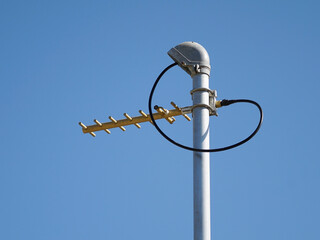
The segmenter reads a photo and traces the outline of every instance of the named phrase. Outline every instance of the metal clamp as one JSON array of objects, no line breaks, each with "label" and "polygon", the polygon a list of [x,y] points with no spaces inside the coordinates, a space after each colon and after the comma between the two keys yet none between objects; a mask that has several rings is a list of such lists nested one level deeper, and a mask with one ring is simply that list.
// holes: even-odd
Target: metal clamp
[{"label": "metal clamp", "polygon": [[209,96],[216,96],[217,94],[216,90],[212,90],[208,88],[198,88],[191,90],[190,93],[192,96],[194,92],[203,91],[205,91],[209,93]]},{"label": "metal clamp", "polygon": [[216,106],[216,102],[217,92],[216,90],[212,90],[208,88],[197,88],[192,90],[191,89],[190,93],[193,97],[193,93],[202,91],[201,92],[205,91],[209,93],[209,105],[205,104],[199,104],[192,106],[192,110],[196,107],[205,107],[209,109],[210,115],[211,116],[213,115],[218,116]]},{"label": "metal clamp", "polygon": [[191,108],[192,113],[194,109],[195,108],[200,107],[204,107],[208,109],[209,111],[210,116],[214,115],[217,116],[216,108],[214,108],[211,106],[207,104],[195,104],[197,105],[193,105]]}]

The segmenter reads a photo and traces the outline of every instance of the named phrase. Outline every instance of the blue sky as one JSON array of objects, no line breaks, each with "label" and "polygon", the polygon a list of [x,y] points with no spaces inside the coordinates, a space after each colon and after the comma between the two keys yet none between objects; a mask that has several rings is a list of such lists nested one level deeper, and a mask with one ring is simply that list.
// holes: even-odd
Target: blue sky
[{"label": "blue sky", "polygon": [[[147,110],[147,100],[154,81],[163,68],[172,63],[166,52],[183,41],[196,41],[205,47],[210,55],[212,67],[210,87],[217,90],[219,99],[249,98],[260,103],[266,115],[261,130],[254,139],[239,148],[211,155],[211,211],[213,239],[276,239],[319,239],[320,192],[319,131],[320,110],[317,105],[320,86],[319,58],[320,54],[319,1],[262,0],[258,1],[214,1],[1,1],[0,6],[0,77],[2,89],[0,96],[1,123],[0,180],[0,240],[39,239],[113,239],[193,239],[192,182],[192,153],[175,147],[160,136],[150,124],[144,122],[140,130],[133,126],[128,126],[126,132],[114,128],[111,135],[98,132],[96,138],[82,134],[79,120],[90,126],[95,118],[104,123],[110,115],[119,120],[125,111],[132,116],[139,115],[138,109]],[[246,137],[254,128],[258,120],[258,112],[254,107],[240,104],[219,109],[219,118],[211,117],[211,147],[222,147]],[[153,102],[169,109],[171,100],[181,106],[191,105],[192,79],[177,67],[167,73],[157,88]],[[172,125],[164,121],[158,122],[168,135],[185,144],[192,144],[192,126],[182,117]]]}]

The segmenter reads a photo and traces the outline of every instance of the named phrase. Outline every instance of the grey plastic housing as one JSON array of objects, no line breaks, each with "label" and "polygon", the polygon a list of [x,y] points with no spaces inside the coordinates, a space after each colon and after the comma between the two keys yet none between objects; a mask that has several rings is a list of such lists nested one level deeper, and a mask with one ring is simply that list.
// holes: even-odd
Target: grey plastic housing
[{"label": "grey plastic housing", "polygon": [[210,63],[210,59],[208,54],[205,48],[199,44],[195,42],[184,42],[169,50],[168,54],[178,65],[190,75],[192,76],[203,73],[206,74],[210,76],[210,69],[211,71]]}]

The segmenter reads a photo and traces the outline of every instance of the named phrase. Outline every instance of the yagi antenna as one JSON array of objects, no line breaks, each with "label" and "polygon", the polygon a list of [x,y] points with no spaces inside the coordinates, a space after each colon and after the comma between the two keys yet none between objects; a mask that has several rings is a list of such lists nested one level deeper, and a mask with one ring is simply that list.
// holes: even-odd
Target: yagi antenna
[{"label": "yagi antenna", "polygon": [[[95,125],[86,126],[81,121],[79,124],[82,128],[83,133],[88,133],[95,137],[95,132],[100,131],[104,131],[110,134],[112,128],[119,128],[125,132],[125,126],[134,125],[138,128],[141,128],[140,123],[147,122],[151,122],[160,134],[172,143],[182,148],[196,152],[193,156],[194,161],[193,165],[194,211],[194,240],[211,240],[210,207],[210,156],[209,152],[218,152],[228,150],[237,147],[250,140],[259,130],[263,120],[263,114],[261,106],[256,101],[245,99],[228,100],[216,101],[217,94],[215,90],[209,89],[209,80],[211,68],[209,56],[205,48],[199,44],[194,42],[184,42],[169,50],[168,54],[175,62],[162,71],[156,80],[149,95],[148,110],[149,115],[139,109],[140,116],[135,117],[131,117],[126,113],[124,113],[125,119],[117,120],[110,116],[110,121],[102,123],[95,119]],[[255,105],[259,109],[260,115],[260,120],[255,130],[248,137],[237,143],[225,147],[210,149],[209,132],[209,116],[216,115],[216,108],[227,106],[235,103],[247,103]],[[177,65],[190,75],[193,81],[193,88],[190,92],[193,100],[193,105],[181,108],[174,103],[170,102],[174,109],[168,110],[159,106],[153,106],[157,113],[152,113],[152,100],[153,94],[159,81],[166,71]],[[160,129],[155,120],[161,119],[165,119],[172,125],[175,121],[175,116],[183,115],[188,121],[192,120],[186,115],[192,112],[193,124],[193,147],[183,145],[173,140],[169,137]]]},{"label": "yagi antenna", "polygon": [[[84,125],[81,121],[79,124],[82,128],[83,133],[88,133],[94,137],[97,135],[93,132],[101,131],[105,131],[109,134],[112,132],[108,129],[116,128],[120,128],[123,132],[127,130],[123,126],[134,125],[140,129],[141,127],[138,123],[148,122],[152,123],[150,115],[146,113],[139,109],[140,116],[132,117],[125,113],[124,112],[125,119],[117,120],[110,116],[108,118],[112,121],[102,123],[95,119],[93,120],[96,124],[88,126]],[[190,117],[187,114],[191,113],[192,109],[192,106],[180,108],[173,102],[171,104],[175,109],[168,110],[164,108],[159,106],[155,106],[154,109],[158,112],[153,114],[154,120],[162,119],[166,119],[172,125],[175,121],[175,116],[179,116],[181,115],[189,121],[191,121]]]}]

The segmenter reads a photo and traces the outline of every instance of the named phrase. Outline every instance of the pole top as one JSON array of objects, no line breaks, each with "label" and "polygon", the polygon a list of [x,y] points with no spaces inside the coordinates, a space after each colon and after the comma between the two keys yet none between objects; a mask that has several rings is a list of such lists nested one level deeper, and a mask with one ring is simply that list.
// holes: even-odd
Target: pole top
[{"label": "pole top", "polygon": [[205,48],[199,44],[195,42],[184,42],[169,50],[168,54],[178,65],[190,75],[192,76],[203,73],[209,75],[210,77],[210,59],[208,54]]}]

